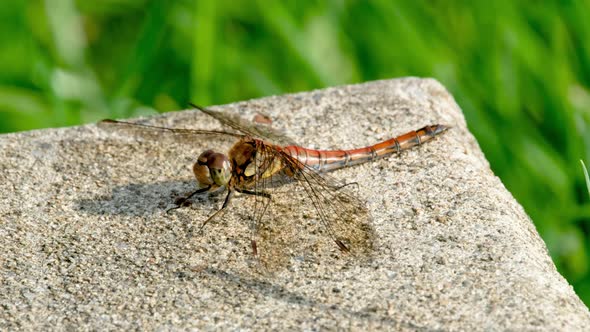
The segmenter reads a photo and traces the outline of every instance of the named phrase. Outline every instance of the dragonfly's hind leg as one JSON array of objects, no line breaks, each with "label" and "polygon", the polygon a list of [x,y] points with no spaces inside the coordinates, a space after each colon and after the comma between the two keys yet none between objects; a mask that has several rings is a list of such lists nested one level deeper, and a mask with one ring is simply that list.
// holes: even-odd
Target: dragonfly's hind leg
[{"label": "dragonfly's hind leg", "polygon": [[195,195],[209,191],[211,188],[211,186],[206,186],[208,187],[201,188],[193,192],[187,196],[185,197],[181,197],[176,199],[174,203],[176,206],[168,209],[167,208],[166,213],[168,213],[172,210],[178,209],[182,207],[187,206],[188,200]]},{"label": "dragonfly's hind leg", "polygon": [[239,189],[235,188],[237,192],[249,195],[258,196],[270,199],[272,195],[266,192],[259,192],[248,190],[243,189]]},{"label": "dragonfly's hind leg", "polygon": [[335,242],[341,251],[346,253],[350,252],[350,249],[340,240],[335,240]]},{"label": "dragonfly's hind leg", "polygon": [[257,231],[257,226],[260,222],[266,211],[271,201],[271,194],[264,192],[259,192],[243,189],[237,189],[236,187],[236,191],[244,194],[256,196],[266,198],[267,200],[265,203],[261,213],[254,221],[253,225],[251,228],[251,246],[253,251],[253,255],[257,257],[257,244],[255,238]]},{"label": "dragonfly's hind leg", "polygon": [[359,183],[357,182],[350,182],[339,186],[335,186],[334,188],[335,190],[339,190],[346,187],[351,186],[355,186],[358,191],[359,187]]}]

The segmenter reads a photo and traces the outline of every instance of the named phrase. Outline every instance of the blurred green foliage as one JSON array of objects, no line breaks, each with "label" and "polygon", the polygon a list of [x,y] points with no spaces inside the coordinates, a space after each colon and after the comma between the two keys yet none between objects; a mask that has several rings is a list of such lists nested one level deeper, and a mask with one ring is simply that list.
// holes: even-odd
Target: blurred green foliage
[{"label": "blurred green foliage", "polygon": [[0,132],[92,122],[105,117],[126,117],[185,108],[189,100],[204,104],[219,104],[262,96],[406,75],[436,77],[454,94],[493,169],[534,220],[558,268],[588,305],[590,301],[590,205],[578,159],[590,160],[590,135],[587,129],[590,116],[590,3],[583,1],[537,2],[490,1],[365,1],[343,0],[321,1],[191,1],[105,0],[96,2],[67,0],[5,1],[0,8]]}]

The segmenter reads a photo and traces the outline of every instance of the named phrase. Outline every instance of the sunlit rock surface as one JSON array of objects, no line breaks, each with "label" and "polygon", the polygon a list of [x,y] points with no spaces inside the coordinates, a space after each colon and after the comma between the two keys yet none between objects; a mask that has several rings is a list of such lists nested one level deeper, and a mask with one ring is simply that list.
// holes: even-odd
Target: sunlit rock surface
[{"label": "sunlit rock surface", "polygon": [[[445,89],[435,80],[410,78],[354,85],[243,102],[215,109],[242,115],[245,120],[268,116],[272,127],[295,139],[302,146],[325,149],[362,147],[429,124],[444,123],[454,128],[422,146],[380,160],[331,173],[331,177],[349,185],[342,189],[362,199],[370,214],[374,239],[370,253],[344,254],[318,222],[314,207],[290,192],[297,189],[296,183],[269,189],[275,195],[264,219],[265,237],[250,231],[256,198],[242,195],[233,199],[227,212],[198,232],[201,223],[223,204],[224,193],[196,198],[191,206],[165,213],[177,197],[196,189],[190,167],[200,152],[208,148],[227,150],[232,141],[203,137],[183,143],[164,138],[152,140],[99,130],[95,125],[0,135],[0,330],[95,329],[260,329],[517,330],[581,331],[590,327],[590,314],[563,277],[558,274],[531,220],[493,173],[465,123],[461,110]],[[213,119],[194,111],[165,114],[150,123],[183,128],[222,129]],[[250,239],[257,238],[261,258],[253,258]]]}]

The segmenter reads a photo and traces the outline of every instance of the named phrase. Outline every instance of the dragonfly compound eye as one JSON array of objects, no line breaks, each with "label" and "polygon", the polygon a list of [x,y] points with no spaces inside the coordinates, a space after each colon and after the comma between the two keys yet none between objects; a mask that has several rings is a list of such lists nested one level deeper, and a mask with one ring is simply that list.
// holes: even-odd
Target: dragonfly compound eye
[{"label": "dragonfly compound eye", "polygon": [[231,177],[231,166],[228,158],[224,154],[218,153],[213,153],[208,156],[207,166],[209,170],[212,181],[219,186],[227,185]]},{"label": "dragonfly compound eye", "polygon": [[198,182],[202,187],[211,186],[223,186],[227,184],[231,176],[231,167],[228,159],[224,154],[218,153],[212,150],[208,150],[200,154],[196,162],[193,167],[193,172]]}]

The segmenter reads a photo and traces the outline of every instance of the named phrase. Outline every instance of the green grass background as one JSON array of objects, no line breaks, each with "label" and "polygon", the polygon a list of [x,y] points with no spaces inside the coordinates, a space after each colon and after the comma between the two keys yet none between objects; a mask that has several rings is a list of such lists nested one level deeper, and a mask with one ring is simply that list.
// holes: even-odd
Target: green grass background
[{"label": "green grass background", "polygon": [[0,7],[0,132],[88,123],[106,117],[121,118],[185,108],[189,100],[205,105],[225,103],[257,97],[371,80],[413,75],[438,78],[454,95],[495,172],[532,217],[561,273],[569,280],[586,304],[590,304],[590,204],[579,159],[589,161],[590,135],[587,129],[590,117],[590,4],[586,1],[364,1],[344,0],[322,1],[175,1],[117,0],[85,1],[63,0],[29,1],[7,0]]}]

